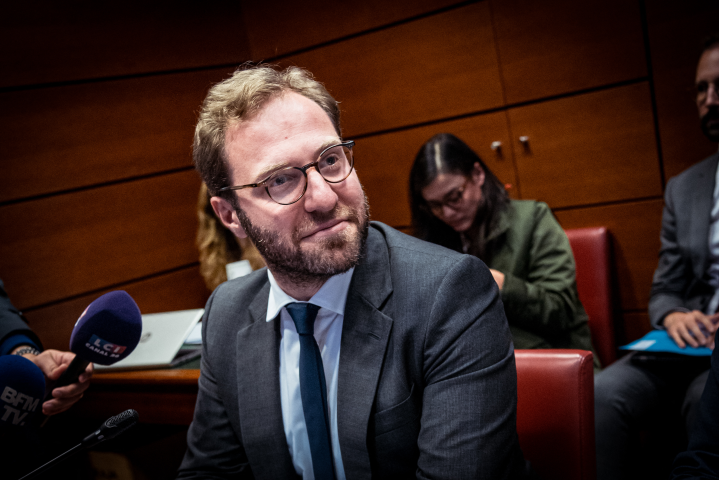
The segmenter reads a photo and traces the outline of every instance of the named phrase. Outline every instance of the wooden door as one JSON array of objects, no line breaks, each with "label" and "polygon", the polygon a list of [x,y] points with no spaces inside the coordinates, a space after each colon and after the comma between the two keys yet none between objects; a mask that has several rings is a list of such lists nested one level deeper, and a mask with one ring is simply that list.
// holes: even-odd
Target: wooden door
[{"label": "wooden door", "polygon": [[[603,203],[661,195],[662,190],[648,84],[642,83],[510,109],[509,114],[514,151],[523,198],[543,200],[553,208]],[[520,143],[519,137],[527,137],[526,143]]]}]

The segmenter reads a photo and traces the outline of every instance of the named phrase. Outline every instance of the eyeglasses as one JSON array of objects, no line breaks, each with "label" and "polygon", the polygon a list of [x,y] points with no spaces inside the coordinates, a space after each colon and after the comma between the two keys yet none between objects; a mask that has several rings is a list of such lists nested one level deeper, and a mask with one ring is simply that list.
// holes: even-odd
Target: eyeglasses
[{"label": "eyeglasses", "polygon": [[257,183],[238,186],[230,186],[219,189],[219,192],[252,188],[263,186],[271,199],[282,205],[289,205],[295,203],[301,199],[307,190],[307,170],[314,167],[327,183],[339,183],[343,181],[351,174],[354,163],[352,149],[355,141],[348,141],[325,148],[320,154],[318,160],[301,167],[288,167],[275,171],[265,179]]},{"label": "eyeglasses", "polygon": [[444,196],[443,200],[439,201],[426,201],[426,207],[436,216],[442,216],[445,205],[456,210],[461,204],[464,198],[464,193],[470,178],[467,178],[462,186],[449,192],[449,193]]},{"label": "eyeglasses", "polygon": [[713,87],[715,95],[719,96],[719,79],[715,79],[709,82],[705,81],[702,81],[696,84],[694,88],[695,97],[697,104],[702,105],[706,101],[709,94],[710,87]]}]

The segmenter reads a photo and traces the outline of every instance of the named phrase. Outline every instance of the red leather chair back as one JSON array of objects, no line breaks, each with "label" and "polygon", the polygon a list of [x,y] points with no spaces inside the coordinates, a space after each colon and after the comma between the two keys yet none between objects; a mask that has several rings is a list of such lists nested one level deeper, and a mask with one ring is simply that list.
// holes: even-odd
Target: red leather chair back
[{"label": "red leather chair back", "polygon": [[593,353],[582,350],[515,350],[518,389],[517,428],[520,444],[526,459],[530,461],[534,469],[542,478],[558,480],[594,480],[596,476],[594,409]]},{"label": "red leather chair back", "polygon": [[607,366],[617,359],[610,273],[610,242],[608,230],[604,227],[586,228],[565,230],[567,235],[575,258],[576,268],[576,280],[579,297],[589,317],[589,325],[595,350],[603,366]]}]

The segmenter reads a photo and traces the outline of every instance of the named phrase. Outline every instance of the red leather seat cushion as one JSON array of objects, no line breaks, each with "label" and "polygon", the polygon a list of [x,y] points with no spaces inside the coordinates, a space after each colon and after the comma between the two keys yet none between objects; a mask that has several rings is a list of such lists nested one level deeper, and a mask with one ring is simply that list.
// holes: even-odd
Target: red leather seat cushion
[{"label": "red leather seat cushion", "polygon": [[591,352],[580,350],[517,350],[515,354],[517,370],[518,396],[517,419],[517,430],[524,455],[543,478],[562,480],[578,479],[591,480],[596,477],[594,418],[593,356]]}]

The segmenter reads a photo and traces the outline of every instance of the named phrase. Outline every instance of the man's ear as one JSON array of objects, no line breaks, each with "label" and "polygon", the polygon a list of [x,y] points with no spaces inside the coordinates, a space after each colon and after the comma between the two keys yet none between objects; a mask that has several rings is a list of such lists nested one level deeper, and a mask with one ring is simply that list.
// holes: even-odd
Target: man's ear
[{"label": "man's ear", "polygon": [[474,168],[472,174],[472,178],[474,183],[481,187],[483,186],[485,179],[485,173],[483,169],[479,163],[475,161]]},{"label": "man's ear", "polygon": [[246,238],[247,235],[239,221],[237,214],[230,202],[223,198],[217,197],[211,197],[210,200],[212,207],[216,215],[227,229],[231,231],[237,238]]}]

